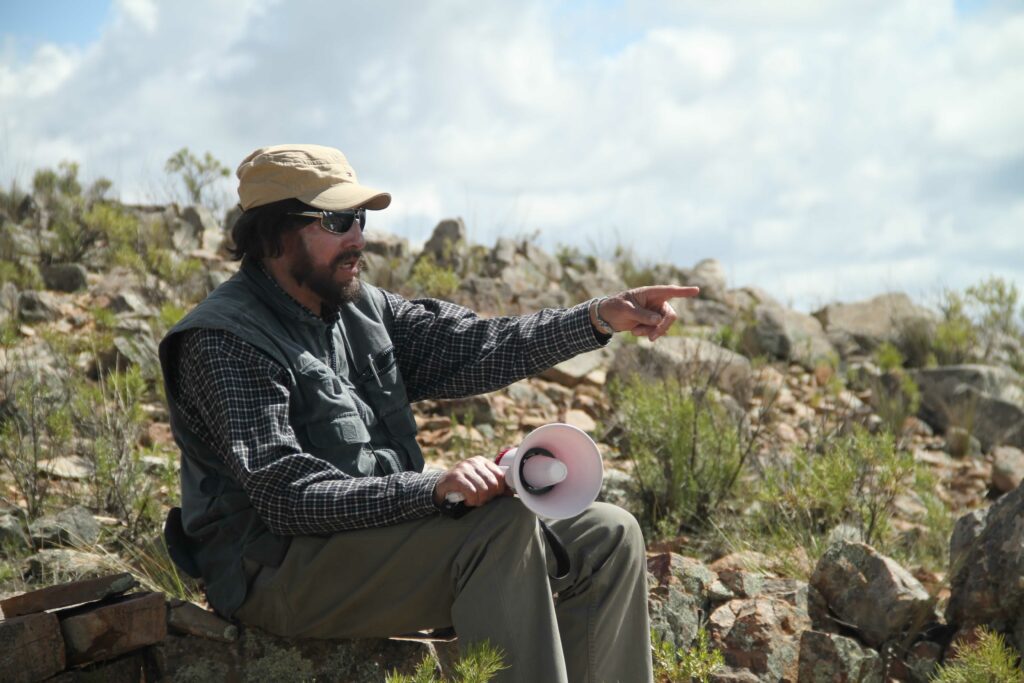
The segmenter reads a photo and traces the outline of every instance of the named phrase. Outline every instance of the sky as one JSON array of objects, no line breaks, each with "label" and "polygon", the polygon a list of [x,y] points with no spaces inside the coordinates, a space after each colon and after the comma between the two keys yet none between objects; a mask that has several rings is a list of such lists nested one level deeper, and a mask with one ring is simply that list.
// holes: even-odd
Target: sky
[{"label": "sky", "polygon": [[[164,161],[181,147],[212,154],[232,169],[256,147],[291,142],[326,144],[344,150],[363,183],[391,191],[395,201],[368,225],[422,243],[440,219],[461,215],[474,243],[533,236],[549,251],[566,244],[609,257],[619,245],[631,248],[639,260],[689,267],[705,257],[721,260],[732,286],[755,285],[801,311],[899,290],[928,303],[946,288],[960,289],[994,275],[1024,287],[1024,4],[1008,0],[635,0],[476,2],[465,0],[368,2],[290,0],[65,0],[0,2],[0,183],[28,185],[35,169],[76,160],[85,179],[108,177],[122,201],[162,203],[181,192],[164,172]],[[226,204],[234,201],[234,177],[218,187]]]}]

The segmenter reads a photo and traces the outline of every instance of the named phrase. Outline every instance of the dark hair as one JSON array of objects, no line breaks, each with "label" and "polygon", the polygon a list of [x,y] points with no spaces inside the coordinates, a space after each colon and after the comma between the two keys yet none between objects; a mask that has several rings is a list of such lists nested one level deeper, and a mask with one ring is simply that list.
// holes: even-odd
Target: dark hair
[{"label": "dark hair", "polygon": [[282,235],[286,233],[300,228],[314,220],[309,217],[287,215],[289,212],[318,211],[315,207],[310,206],[297,199],[286,199],[249,209],[241,214],[231,229],[234,246],[231,250],[231,255],[234,260],[239,260],[245,257],[252,259],[280,256],[283,250]]}]

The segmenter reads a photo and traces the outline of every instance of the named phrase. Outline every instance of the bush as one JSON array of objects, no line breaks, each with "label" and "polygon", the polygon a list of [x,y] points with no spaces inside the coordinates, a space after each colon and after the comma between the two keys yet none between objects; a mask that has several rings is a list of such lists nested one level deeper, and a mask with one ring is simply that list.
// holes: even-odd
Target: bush
[{"label": "bush", "polygon": [[659,639],[656,633],[652,631],[652,640],[654,679],[659,683],[708,683],[711,676],[725,664],[722,652],[711,649],[705,628],[699,628],[696,641],[690,648],[677,647],[671,642]]},{"label": "bush", "polygon": [[[455,665],[455,676],[449,680],[453,683],[488,683],[498,672],[508,668],[503,665],[503,654],[500,648],[494,647],[487,641],[470,646],[465,655]],[[391,672],[385,679],[385,683],[439,683],[443,680],[436,675],[436,663],[432,657],[427,656],[420,663],[412,676]]]},{"label": "bush", "polygon": [[415,262],[408,285],[415,291],[432,298],[449,298],[457,289],[460,282],[458,275],[451,268],[439,266],[431,254],[425,254]]},{"label": "bush", "polygon": [[625,434],[621,446],[623,453],[631,459],[639,507],[634,513],[646,531],[657,537],[671,537],[685,530],[706,527],[721,505],[730,497],[750,452],[756,436],[750,433],[744,420],[736,418],[714,399],[708,387],[683,386],[676,380],[652,381],[634,377],[629,383],[613,383],[611,390],[612,401]]},{"label": "bush", "polygon": [[185,188],[188,202],[195,205],[204,204],[208,200],[211,188],[218,179],[229,177],[231,171],[218,160],[208,151],[200,158],[194,155],[187,147],[183,147],[170,157],[165,164],[165,171],[171,175],[178,175]]},{"label": "bush", "polygon": [[908,418],[917,414],[921,398],[919,386],[904,369],[904,358],[898,348],[889,342],[885,342],[875,351],[875,360],[879,367],[885,374],[879,377],[870,377],[867,384],[871,391],[873,407],[888,431],[896,437],[898,446],[902,446],[905,422]]},{"label": "bush", "polygon": [[830,530],[843,523],[856,527],[863,542],[883,548],[888,540],[889,523],[894,511],[894,501],[915,479],[917,469],[912,455],[896,448],[892,436],[886,433],[875,435],[855,426],[850,434],[824,442],[822,452],[799,448],[788,463],[783,462],[767,468],[760,486],[754,493],[758,504],[753,510],[747,531],[766,549],[792,549],[802,545],[814,558],[824,551]]},{"label": "bush", "polygon": [[1019,665],[1019,658],[1015,652],[1007,646],[1001,635],[984,628],[980,632],[976,643],[961,648],[956,659],[939,666],[935,674],[931,679],[932,683],[1024,683],[1024,673]]}]

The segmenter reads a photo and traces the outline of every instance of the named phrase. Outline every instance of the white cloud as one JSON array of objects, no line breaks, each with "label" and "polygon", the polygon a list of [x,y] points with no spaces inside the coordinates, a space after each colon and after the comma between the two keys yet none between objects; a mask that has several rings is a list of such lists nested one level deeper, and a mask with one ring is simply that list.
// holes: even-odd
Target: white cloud
[{"label": "white cloud", "polygon": [[0,174],[75,157],[87,173],[112,176],[125,197],[154,201],[164,192],[163,161],[178,148],[209,151],[232,166],[254,147],[293,140],[341,146],[366,182],[393,191],[395,203],[372,223],[422,241],[439,218],[462,213],[477,241],[540,230],[542,243],[605,247],[626,241],[643,257],[689,265],[706,256],[720,258],[737,281],[775,288],[805,308],[826,295],[847,299],[893,288],[918,293],[941,282],[957,287],[994,271],[1024,284],[1019,190],[1024,179],[1024,12],[1010,5],[969,16],[958,15],[952,0],[718,2],[634,0],[617,9],[569,9],[539,1],[485,5],[454,0],[396,6],[384,3],[227,2],[121,0],[98,42],[76,53],[47,45],[24,62],[0,58]]}]

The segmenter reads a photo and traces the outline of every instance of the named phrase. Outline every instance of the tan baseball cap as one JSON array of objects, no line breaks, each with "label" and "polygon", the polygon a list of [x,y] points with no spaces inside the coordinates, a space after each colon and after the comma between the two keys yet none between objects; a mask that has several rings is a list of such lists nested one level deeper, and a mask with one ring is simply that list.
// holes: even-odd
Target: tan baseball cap
[{"label": "tan baseball cap", "polygon": [[326,210],[341,210],[359,207],[375,210],[387,208],[391,201],[391,194],[361,185],[343,153],[334,148],[317,145],[290,144],[260,148],[248,155],[239,166],[236,173],[239,180],[238,190],[241,208],[245,210],[286,199],[296,198],[311,206]]}]

